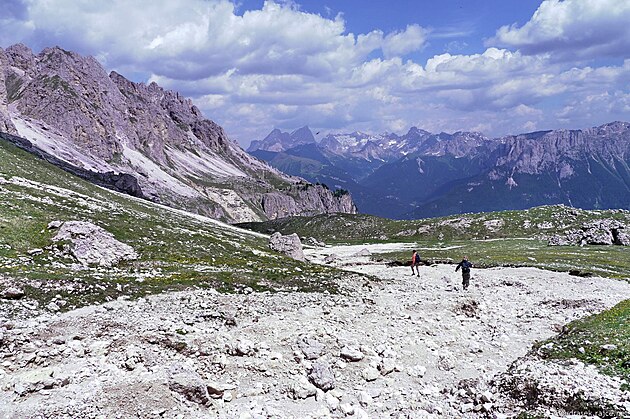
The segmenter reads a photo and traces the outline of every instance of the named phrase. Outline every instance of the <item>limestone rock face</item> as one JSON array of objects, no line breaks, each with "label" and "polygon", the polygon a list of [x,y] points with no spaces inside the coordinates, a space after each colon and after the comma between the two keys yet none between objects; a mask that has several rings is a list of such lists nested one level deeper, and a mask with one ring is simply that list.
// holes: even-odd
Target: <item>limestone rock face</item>
[{"label": "limestone rock face", "polygon": [[6,71],[8,64],[8,59],[3,49],[0,47],[0,132],[7,132],[11,134],[16,134],[17,132],[11,120],[8,109],[8,102],[6,84]]},{"label": "limestone rock face", "polygon": [[342,212],[343,213],[356,213],[357,209],[350,195],[348,194],[337,197],[333,196],[326,188],[320,185],[301,184],[291,188],[288,193],[271,192],[263,195],[261,205],[267,217],[271,219],[280,218],[291,216],[309,216],[321,213],[322,208],[328,213]]},{"label": "limestone rock face", "polygon": [[560,178],[572,177],[573,171],[570,161],[579,161],[586,155],[597,156],[603,160],[612,162],[617,158],[626,158],[630,152],[630,124],[623,122],[614,122],[597,127],[581,130],[558,130],[504,137],[501,139],[503,144],[498,147],[500,156],[496,162],[497,167],[504,165],[514,168],[517,173],[536,174],[552,169],[557,172]]},{"label": "limestone rock face", "polygon": [[86,266],[92,265],[110,267],[124,260],[132,260],[139,257],[132,247],[115,239],[113,235],[100,227],[88,222],[76,221],[63,222],[56,235],[52,238],[54,242],[61,242],[63,247],[63,251],[77,259],[82,264]]},{"label": "limestone rock face", "polygon": [[[32,149],[41,151],[80,169],[119,176],[123,183],[128,182],[124,175],[132,175],[139,183],[136,195],[161,203],[230,222],[260,221],[278,216],[317,214],[331,212],[357,212],[350,196],[335,196],[330,190],[314,186],[302,191],[303,180],[283,174],[249,155],[228,137],[220,126],[203,116],[200,110],[188,99],[176,92],[163,89],[155,83],[135,83],[115,72],[108,74],[96,59],[54,47],[35,54],[26,46],[19,44],[0,52],[0,130],[25,138],[33,144]],[[119,189],[136,190],[125,183]],[[262,208],[266,200],[271,200],[266,210]]]},{"label": "limestone rock face", "polygon": [[280,233],[276,232],[269,238],[269,247],[273,250],[284,254],[296,260],[304,261],[305,257],[303,251],[301,242],[297,234],[294,233],[289,235],[284,236]]}]

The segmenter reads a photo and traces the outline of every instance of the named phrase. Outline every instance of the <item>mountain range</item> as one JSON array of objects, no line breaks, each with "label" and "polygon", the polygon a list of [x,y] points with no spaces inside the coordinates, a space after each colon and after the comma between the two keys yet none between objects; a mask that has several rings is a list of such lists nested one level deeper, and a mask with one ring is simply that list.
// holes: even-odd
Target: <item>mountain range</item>
[{"label": "mountain range", "polygon": [[432,133],[413,127],[404,135],[388,133],[375,135],[358,132],[346,134],[328,134],[317,143],[306,126],[289,134],[276,129],[262,141],[252,142],[248,152],[287,173],[351,192],[360,212],[391,218],[408,219],[463,213],[527,208],[549,204],[564,204],[586,209],[630,208],[630,124],[626,122],[612,122],[598,127],[574,130],[549,130],[492,138],[476,132]]},{"label": "mountain range", "polygon": [[349,194],[334,193],[323,186],[311,184],[300,178],[289,176],[252,157],[227,137],[223,129],[214,122],[204,117],[199,109],[177,92],[165,90],[156,84],[135,83],[115,72],[107,73],[96,59],[58,48],[47,48],[37,55],[24,45],[19,44],[0,50],[0,130],[5,138],[51,162],[106,186],[117,183],[122,175],[128,192],[161,203],[230,222],[257,221],[293,215],[311,215],[330,212],[355,212],[356,208]]}]

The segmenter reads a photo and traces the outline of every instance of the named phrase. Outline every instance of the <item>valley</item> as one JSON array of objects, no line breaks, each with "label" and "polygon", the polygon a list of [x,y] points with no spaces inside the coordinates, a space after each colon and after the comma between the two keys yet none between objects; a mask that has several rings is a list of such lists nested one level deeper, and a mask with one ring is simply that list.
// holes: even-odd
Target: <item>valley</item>
[{"label": "valley", "polygon": [[[305,248],[307,262],[299,262],[269,250],[267,234],[250,232],[203,217],[95,186],[6,143],[0,143],[1,240],[0,245],[0,414],[5,417],[217,417],[326,418],[399,416],[406,417],[511,417],[522,415],[598,414],[607,417],[623,417],[628,414],[627,327],[630,270],[626,246],[546,246],[546,237],[601,220],[627,222],[628,211],[584,211],[560,207],[398,222],[364,215],[341,214],[261,223],[288,233],[292,221],[306,242],[321,243]],[[109,267],[84,265],[52,244],[51,221],[85,220],[100,225],[137,252],[137,258]],[[464,294],[453,264],[466,251],[475,264],[471,288]],[[429,264],[420,268],[421,277],[411,277],[404,262],[414,247]],[[521,398],[523,385],[543,388],[544,392]],[[567,269],[587,270],[591,276],[568,275]],[[581,324],[578,320],[597,313],[601,316]]]},{"label": "valley", "polygon": [[[352,418],[625,418],[630,416],[630,123],[617,121],[589,128],[548,130],[491,138],[474,131],[432,133],[412,126],[405,134],[327,133],[319,137],[306,126],[289,133],[276,129],[245,151],[189,99],[152,81],[138,84],[115,71],[107,71],[98,59],[54,46],[36,53],[22,43],[0,49],[0,416],[10,418]],[[455,265],[466,254],[474,264],[470,288],[463,291]],[[421,256],[420,276],[410,276],[408,261],[414,248]]]}]

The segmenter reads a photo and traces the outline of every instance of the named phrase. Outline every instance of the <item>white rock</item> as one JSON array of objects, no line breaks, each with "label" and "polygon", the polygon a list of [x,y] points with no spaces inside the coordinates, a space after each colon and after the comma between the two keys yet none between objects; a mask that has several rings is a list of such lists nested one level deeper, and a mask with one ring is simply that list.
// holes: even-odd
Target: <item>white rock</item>
[{"label": "white rock", "polygon": [[369,382],[369,381],[373,381],[380,377],[380,373],[377,368],[370,366],[369,366],[362,370],[361,374],[364,379]]},{"label": "white rock", "polygon": [[74,257],[80,263],[86,266],[93,265],[107,267],[111,267],[124,260],[136,260],[138,256],[132,247],[115,239],[113,235],[102,228],[91,223],[82,221],[68,221],[63,223],[54,237],[52,238],[53,242],[59,242],[63,243],[64,252]]},{"label": "white rock", "polygon": [[487,390],[481,393],[481,400],[485,403],[491,402],[492,401],[494,397],[492,393],[489,391]]},{"label": "white rock", "polygon": [[345,359],[352,362],[357,362],[363,359],[364,357],[363,353],[357,348],[348,346],[344,346],[340,351],[340,356]]},{"label": "white rock", "polygon": [[289,394],[292,398],[297,399],[304,399],[315,396],[317,393],[317,389],[314,385],[310,383],[306,377],[302,376],[299,379],[293,382],[289,389]]},{"label": "white rock", "polygon": [[331,393],[333,392],[327,392],[325,395],[325,400],[327,405],[330,409],[330,410],[334,411],[338,409],[340,404],[340,400]]},{"label": "white rock", "polygon": [[361,405],[362,406],[366,407],[372,404],[373,402],[373,398],[365,391],[361,391],[358,396],[358,400]]},{"label": "white rock", "polygon": [[51,230],[60,228],[63,223],[62,221],[56,220],[54,221],[52,221],[47,225],[47,229]]},{"label": "white rock", "polygon": [[349,403],[341,403],[339,407],[339,409],[343,414],[347,416],[352,415],[355,413],[355,407]]},{"label": "white rock", "polygon": [[475,406],[473,403],[464,403],[466,404],[462,404],[460,407],[461,412],[465,413],[473,411],[473,410]]},{"label": "white rock", "polygon": [[412,377],[422,378],[425,374],[427,370],[428,369],[424,366],[420,365],[416,365],[412,367],[410,367],[407,371],[408,375]]},{"label": "white rock", "polygon": [[394,358],[384,358],[381,363],[380,366],[380,373],[383,375],[387,375],[394,371],[396,368],[396,362]]}]

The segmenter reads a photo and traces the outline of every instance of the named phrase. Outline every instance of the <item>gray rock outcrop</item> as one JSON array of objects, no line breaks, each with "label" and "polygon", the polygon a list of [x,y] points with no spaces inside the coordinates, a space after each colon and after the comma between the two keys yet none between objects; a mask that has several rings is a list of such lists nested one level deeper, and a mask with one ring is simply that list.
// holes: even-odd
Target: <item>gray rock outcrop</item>
[{"label": "gray rock outcrop", "polygon": [[3,49],[0,47],[0,132],[5,132],[16,135],[17,131],[11,120],[8,109],[7,84],[6,76],[8,63],[8,59]]},{"label": "gray rock outcrop", "polygon": [[323,354],[325,350],[325,346],[314,338],[307,336],[301,336],[298,340],[298,345],[300,349],[304,355],[306,359],[311,360],[319,358]]},{"label": "gray rock outcrop", "polygon": [[298,235],[294,233],[289,235],[283,236],[281,233],[277,232],[270,236],[269,243],[269,247],[270,249],[284,254],[292,258],[303,262],[305,259],[301,242]]},{"label": "gray rock outcrop", "polygon": [[130,195],[142,198],[144,195],[140,187],[137,179],[132,175],[127,173],[99,172],[82,168],[71,164],[39,148],[26,139],[9,134],[0,132],[0,139],[7,141],[28,152],[76,176],[80,177],[100,186]]},{"label": "gray rock outcrop", "polygon": [[61,245],[62,252],[72,256],[80,263],[86,266],[97,265],[95,266],[111,267],[124,260],[135,260],[138,256],[132,247],[115,239],[113,235],[100,227],[88,222],[76,221],[68,221],[63,223],[52,240]]},{"label": "gray rock outcrop", "polygon": [[615,245],[630,246],[630,229],[623,223],[615,220],[607,219],[590,222],[586,224],[579,229],[568,230],[562,234],[555,235],[549,238],[548,243],[551,246],[576,245]]},{"label": "gray rock outcrop", "polygon": [[306,184],[302,183],[294,186],[284,193],[274,192],[267,193],[262,195],[261,205],[267,217],[271,219],[282,218],[290,216],[310,216],[318,214],[322,212],[331,213],[356,213],[357,209],[349,194],[342,195],[335,197],[328,189],[321,185]]}]

